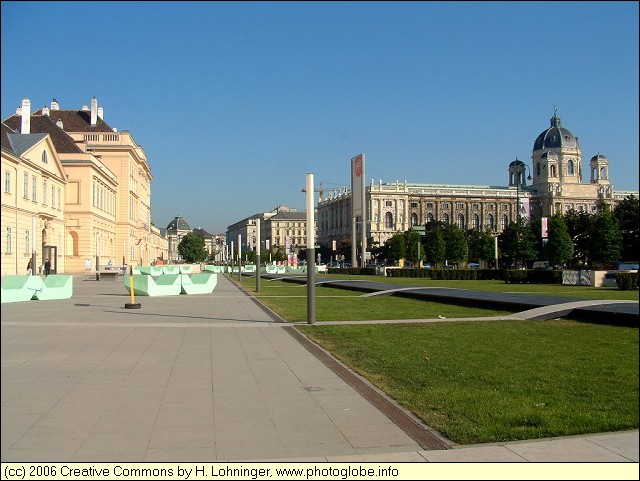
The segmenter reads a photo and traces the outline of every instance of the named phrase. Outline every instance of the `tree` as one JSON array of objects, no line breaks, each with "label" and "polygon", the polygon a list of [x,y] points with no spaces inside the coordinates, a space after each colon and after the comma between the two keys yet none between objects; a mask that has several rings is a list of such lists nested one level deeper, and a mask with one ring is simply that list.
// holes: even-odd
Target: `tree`
[{"label": "tree", "polygon": [[586,212],[572,209],[565,214],[565,223],[569,234],[572,239],[574,249],[573,260],[569,263],[573,267],[581,267],[589,264],[588,253],[588,240],[591,229],[591,225],[594,220],[594,216]]},{"label": "tree", "polygon": [[572,239],[569,233],[563,216],[560,211],[553,215],[549,221],[549,230],[548,241],[544,249],[547,259],[555,265],[563,265],[573,259],[574,248]]},{"label": "tree", "polygon": [[592,263],[599,264],[603,264],[620,259],[620,255],[622,251],[622,244],[623,240],[618,221],[612,214],[610,205],[605,202],[601,202],[599,211],[592,226],[588,241],[589,252]]},{"label": "tree", "polygon": [[503,265],[509,266],[514,263],[518,264],[522,264],[535,259],[537,252],[535,244],[536,242],[534,233],[526,226],[521,221],[519,225],[514,222],[509,223],[506,228],[499,236],[499,254]]},{"label": "tree", "polygon": [[207,258],[207,253],[205,247],[205,241],[203,236],[190,232],[183,237],[178,246],[178,251],[183,260],[189,263],[197,263],[201,262]]},{"label": "tree", "polygon": [[495,258],[495,242],[494,237],[488,229],[483,231],[472,229],[468,232],[469,246],[469,259],[480,260],[484,261],[492,265]]},{"label": "tree", "polygon": [[424,245],[425,257],[428,262],[435,266],[445,261],[446,249],[442,225],[440,222],[431,222],[426,224]]},{"label": "tree", "polygon": [[468,245],[463,231],[455,224],[447,224],[444,230],[445,252],[445,256],[446,260],[456,264],[460,264],[465,263],[468,253]]},{"label": "tree", "polygon": [[618,221],[622,238],[622,247],[621,258],[625,260],[638,260],[638,254],[640,247],[639,238],[640,230],[639,207],[639,199],[633,195],[629,195],[617,204],[613,211],[613,215]]},{"label": "tree", "polygon": [[405,233],[406,247],[406,259],[411,262],[418,265],[420,261],[424,259],[424,250],[421,246],[421,235],[418,231],[410,230]]},{"label": "tree", "polygon": [[394,263],[397,263],[401,259],[406,257],[406,245],[404,235],[404,233],[400,232],[396,232],[391,238],[386,241],[387,247],[387,261]]}]

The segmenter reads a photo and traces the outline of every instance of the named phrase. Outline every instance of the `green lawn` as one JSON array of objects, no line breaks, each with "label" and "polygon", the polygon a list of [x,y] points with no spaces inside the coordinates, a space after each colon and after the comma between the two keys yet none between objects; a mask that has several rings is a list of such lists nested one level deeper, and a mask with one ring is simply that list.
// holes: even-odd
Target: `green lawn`
[{"label": "green lawn", "polygon": [[[300,325],[298,329],[454,442],[468,444],[573,435],[638,428],[638,329],[560,319],[545,321],[508,321],[440,322],[420,324],[388,324]],[[316,320],[394,319],[492,316],[506,313],[396,297],[362,297],[362,292],[316,287]],[[638,299],[638,292],[570,286],[512,285],[497,281],[441,281],[372,277],[368,280],[401,284],[438,286],[607,299]],[[244,288],[289,321],[306,320],[306,286],[263,279],[260,293],[255,293],[255,278],[242,278]]]}]

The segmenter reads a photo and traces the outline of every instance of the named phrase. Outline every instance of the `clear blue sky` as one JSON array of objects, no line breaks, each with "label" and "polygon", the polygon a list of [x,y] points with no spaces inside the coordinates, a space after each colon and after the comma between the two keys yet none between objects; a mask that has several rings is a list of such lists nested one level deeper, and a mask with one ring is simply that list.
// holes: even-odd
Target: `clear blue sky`
[{"label": "clear blue sky", "polygon": [[497,185],[508,184],[507,165],[517,157],[529,163],[535,137],[548,127],[556,104],[564,126],[579,138],[583,151],[583,169],[588,183],[588,160],[598,152],[607,156],[615,190],[638,190],[639,68],[638,2],[130,2],[2,2],[2,119],[12,114],[23,98],[29,98],[35,110],[57,99],[62,109],[79,109],[95,96],[104,108],[104,121],[120,130],[129,130],[147,154],[152,174],[152,221],[163,228],[177,215],[212,233],[224,232],[228,225],[281,204],[305,210],[305,173],[312,172],[325,191],[350,185],[349,158],[365,153],[367,181]]}]

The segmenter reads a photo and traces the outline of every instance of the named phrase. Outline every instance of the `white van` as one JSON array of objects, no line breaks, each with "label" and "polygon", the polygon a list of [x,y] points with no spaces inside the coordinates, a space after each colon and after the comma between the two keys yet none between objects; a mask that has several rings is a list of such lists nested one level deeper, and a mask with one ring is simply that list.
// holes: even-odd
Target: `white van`
[{"label": "white van", "polygon": [[549,261],[535,261],[533,264],[532,268],[534,269],[545,270],[552,270],[553,268],[550,263]]}]

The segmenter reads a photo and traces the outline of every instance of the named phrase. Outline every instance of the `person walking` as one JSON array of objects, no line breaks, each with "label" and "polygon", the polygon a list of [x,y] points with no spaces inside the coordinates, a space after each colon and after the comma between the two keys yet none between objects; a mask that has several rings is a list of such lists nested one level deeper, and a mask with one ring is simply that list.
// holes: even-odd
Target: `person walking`
[{"label": "person walking", "polygon": [[51,264],[49,259],[46,259],[44,266],[45,272],[45,276],[48,276],[50,273]]},{"label": "person walking", "polygon": [[27,267],[27,274],[30,275],[31,275],[32,271],[32,258],[30,258]]}]

